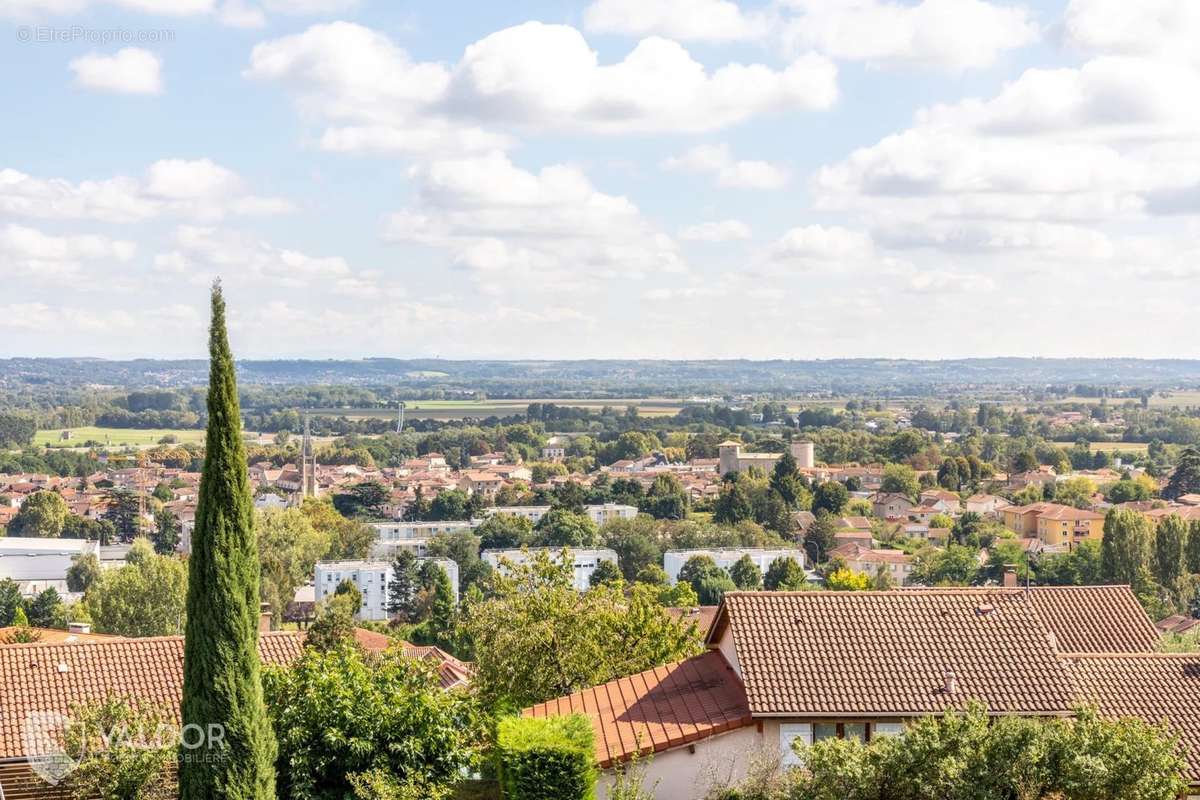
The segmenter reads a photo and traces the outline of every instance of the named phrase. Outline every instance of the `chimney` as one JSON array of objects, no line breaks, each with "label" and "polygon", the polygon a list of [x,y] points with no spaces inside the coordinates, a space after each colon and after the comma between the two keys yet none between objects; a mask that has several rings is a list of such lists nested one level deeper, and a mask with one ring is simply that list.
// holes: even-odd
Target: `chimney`
[{"label": "chimney", "polygon": [[271,630],[272,616],[269,603],[261,602],[260,607],[259,632],[268,632]]},{"label": "chimney", "polygon": [[1006,568],[1003,575],[1003,586],[1006,588],[1018,588],[1018,577],[1016,571],[1011,568]]},{"label": "chimney", "polygon": [[957,678],[953,670],[948,668],[944,672],[944,685],[943,689],[944,693],[950,695],[957,694],[958,690]]}]

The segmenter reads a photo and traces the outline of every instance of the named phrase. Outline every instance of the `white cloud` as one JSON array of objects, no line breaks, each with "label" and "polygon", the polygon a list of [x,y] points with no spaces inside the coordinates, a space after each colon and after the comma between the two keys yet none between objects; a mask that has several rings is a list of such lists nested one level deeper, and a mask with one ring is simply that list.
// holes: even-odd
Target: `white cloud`
[{"label": "white cloud", "polygon": [[959,70],[990,66],[1004,52],[1033,43],[1040,33],[1025,8],[979,0],[923,0],[913,3],[878,0],[785,0],[759,11],[746,11],[730,0],[594,0],[584,13],[585,25],[591,31],[641,36],[660,35],[682,41],[755,41],[765,44],[781,44],[795,52],[812,49],[834,58],[886,66],[925,66]]},{"label": "white cloud", "polygon": [[722,242],[738,240],[746,240],[751,238],[751,229],[746,223],[735,219],[726,219],[726,220],[706,222],[684,227],[677,233],[680,239],[689,241]]},{"label": "white cloud", "polygon": [[999,5],[978,0],[924,0],[914,5],[876,0],[784,0],[798,15],[784,23],[781,35],[790,46],[803,49],[815,49],[834,58],[883,65],[913,65],[957,69],[979,68],[992,65],[1002,52],[1034,43],[1040,33],[1027,12],[1021,7]]},{"label": "white cloud", "polygon": [[766,35],[771,23],[764,14],[746,14],[732,0],[596,0],[584,12],[584,23],[587,30],[602,33],[615,33],[639,36],[660,35],[679,40],[729,41],[755,38]]},{"label": "white cloud", "polygon": [[74,183],[65,180],[36,178],[12,169],[0,169],[0,214],[49,219],[89,219],[106,222],[130,223],[169,215],[211,220],[230,215],[254,215],[286,213],[292,209],[291,204],[283,198],[253,195],[247,188],[244,179],[232,171],[208,159],[188,160],[169,159],[150,164],[143,178],[120,176],[105,180]]},{"label": "white cloud", "polygon": [[851,263],[859,263],[874,256],[874,247],[870,237],[863,232],[837,226],[810,225],[791,228],[771,246],[770,256],[773,261],[799,266],[803,268],[825,267],[834,268]]},{"label": "white cloud", "polygon": [[761,189],[777,189],[787,185],[790,176],[786,169],[765,161],[735,159],[727,144],[695,146],[679,156],[666,159],[662,164],[663,169],[713,175],[718,185],[727,187]]},{"label": "white cloud", "polygon": [[781,71],[761,64],[728,64],[711,71],[693,59],[681,45],[661,38],[646,38],[618,63],[603,64],[578,31],[568,26],[531,22],[498,31],[468,46],[457,65],[415,61],[386,36],[357,24],[338,22],[313,26],[303,33],[261,43],[252,50],[247,77],[284,83],[296,90],[301,110],[330,124],[322,139],[323,147],[339,150],[393,150],[409,152],[485,152],[508,144],[505,134],[487,128],[597,133],[696,132],[728,127],[758,115],[790,110],[824,110],[837,98],[836,67],[824,57],[805,53]]},{"label": "white cloud", "polygon": [[160,58],[150,51],[132,47],[122,49],[110,57],[93,52],[73,60],[69,64],[76,77],[76,83],[82,87],[104,91],[129,94],[160,94],[163,89]]},{"label": "white cloud", "polygon": [[56,277],[77,272],[84,262],[126,263],[133,258],[137,249],[133,242],[92,235],[53,236],[29,227],[10,224],[0,227],[0,255],[8,266],[16,269],[10,277],[16,277],[22,271],[32,278]]},{"label": "white cloud", "polygon": [[1064,37],[1067,43],[1091,52],[1148,56],[1155,58],[1175,58],[1200,63],[1200,5],[1191,0],[1139,0],[1133,3],[1122,0],[1071,0],[1065,12],[1063,24]]},{"label": "white cloud", "polygon": [[422,244],[446,250],[452,263],[481,277],[494,276],[537,278],[535,283],[520,283],[522,290],[585,284],[600,277],[635,276],[683,271],[685,267],[674,242],[643,217],[637,207],[626,198],[598,192],[578,168],[565,165],[548,166],[535,173],[517,167],[504,155],[495,153],[485,157],[437,160],[413,168],[412,175],[419,188],[419,203],[389,217],[384,236],[392,241]]}]

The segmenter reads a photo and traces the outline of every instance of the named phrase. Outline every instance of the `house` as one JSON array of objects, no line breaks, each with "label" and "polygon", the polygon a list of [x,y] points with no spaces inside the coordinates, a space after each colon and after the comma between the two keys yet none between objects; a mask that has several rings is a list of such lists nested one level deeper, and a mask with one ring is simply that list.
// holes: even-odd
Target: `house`
[{"label": "house", "polygon": [[1056,504],[1047,504],[1051,506],[1037,516],[1037,536],[1048,547],[1065,546],[1069,549],[1079,542],[1087,540],[1100,541],[1103,536],[1104,515],[1094,512]]},{"label": "house", "polygon": [[1002,521],[1007,528],[1022,536],[1036,535],[1038,530],[1037,519],[1040,514],[1051,508],[1053,504],[1044,502],[1039,502],[1022,506],[1009,506],[1001,510]]},{"label": "house", "polygon": [[1011,505],[1009,501],[996,495],[986,494],[974,494],[965,501],[965,511],[995,518],[1002,509]]},{"label": "house", "polygon": [[[127,698],[150,707],[162,709],[170,723],[178,724],[183,677],[183,636],[168,636],[137,639],[106,638],[102,641],[50,642],[0,646],[0,742],[0,797],[24,800],[68,800],[69,794],[42,779],[34,770],[30,761],[48,761],[58,753],[51,736],[28,736],[27,722],[33,714],[45,719],[64,720],[79,706],[99,702],[111,696]],[[472,678],[472,668],[434,647],[418,647],[405,642],[394,642],[403,655],[435,662],[441,686],[448,688],[458,687]],[[288,665],[303,653],[305,633],[293,631],[264,632],[259,633],[258,648],[263,665]],[[356,639],[365,649],[378,651],[394,644],[387,636],[357,628]],[[31,752],[39,744],[48,749]]]},{"label": "house", "polygon": [[773,750],[785,766],[798,763],[791,745],[835,737],[867,740],[900,734],[908,721],[982,701],[994,716],[1066,717],[1081,703],[1094,703],[1104,714],[1166,722],[1180,733],[1188,763],[1187,779],[1200,791],[1200,654],[1157,654],[1158,633],[1127,586],[959,589],[919,589],[885,592],[733,592],[725,595],[709,633],[705,654],[524,709],[525,716],[544,717],[579,711],[592,721],[596,762],[604,771],[597,797],[606,798],[614,767],[639,754],[647,774],[645,785],[661,800],[696,800],[715,784],[743,779],[754,755]]},{"label": "house", "polygon": [[885,519],[900,519],[906,517],[914,506],[913,502],[905,495],[897,493],[881,493],[872,496],[873,513],[877,517]]},{"label": "house", "polygon": [[881,548],[875,549],[855,544],[850,544],[833,550],[830,555],[844,560],[848,569],[857,574],[873,578],[882,570],[887,575],[898,585],[906,585],[913,569],[913,558],[901,550]]},{"label": "house", "polygon": [[921,492],[919,499],[922,505],[934,507],[945,513],[956,514],[962,511],[962,502],[960,497],[957,493],[940,489],[932,489]]}]

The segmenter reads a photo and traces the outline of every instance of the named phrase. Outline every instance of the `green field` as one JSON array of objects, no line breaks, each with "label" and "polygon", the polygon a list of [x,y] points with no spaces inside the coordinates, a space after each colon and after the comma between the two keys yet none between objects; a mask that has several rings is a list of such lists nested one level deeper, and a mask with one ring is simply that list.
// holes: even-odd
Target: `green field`
[{"label": "green field", "polygon": [[178,444],[191,443],[203,443],[205,435],[205,430],[184,429],[131,429],[103,428],[91,426],[66,429],[72,433],[69,441],[62,438],[63,429],[37,431],[34,441],[35,446],[61,447],[66,448],[83,447],[86,442],[93,441],[108,447],[148,447],[156,445],[165,436],[175,436]]}]

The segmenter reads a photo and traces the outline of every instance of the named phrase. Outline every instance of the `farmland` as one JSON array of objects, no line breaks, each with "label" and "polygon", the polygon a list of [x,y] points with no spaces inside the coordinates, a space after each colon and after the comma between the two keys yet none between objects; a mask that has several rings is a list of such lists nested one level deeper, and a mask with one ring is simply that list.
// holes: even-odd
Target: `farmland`
[{"label": "farmland", "polygon": [[202,443],[205,436],[205,430],[187,429],[138,429],[104,428],[92,426],[69,428],[71,436],[67,441],[62,438],[63,429],[38,430],[34,440],[34,445],[61,448],[83,447],[89,442],[95,442],[107,447],[147,447],[156,445],[165,437],[174,436],[177,444],[192,443]]}]

